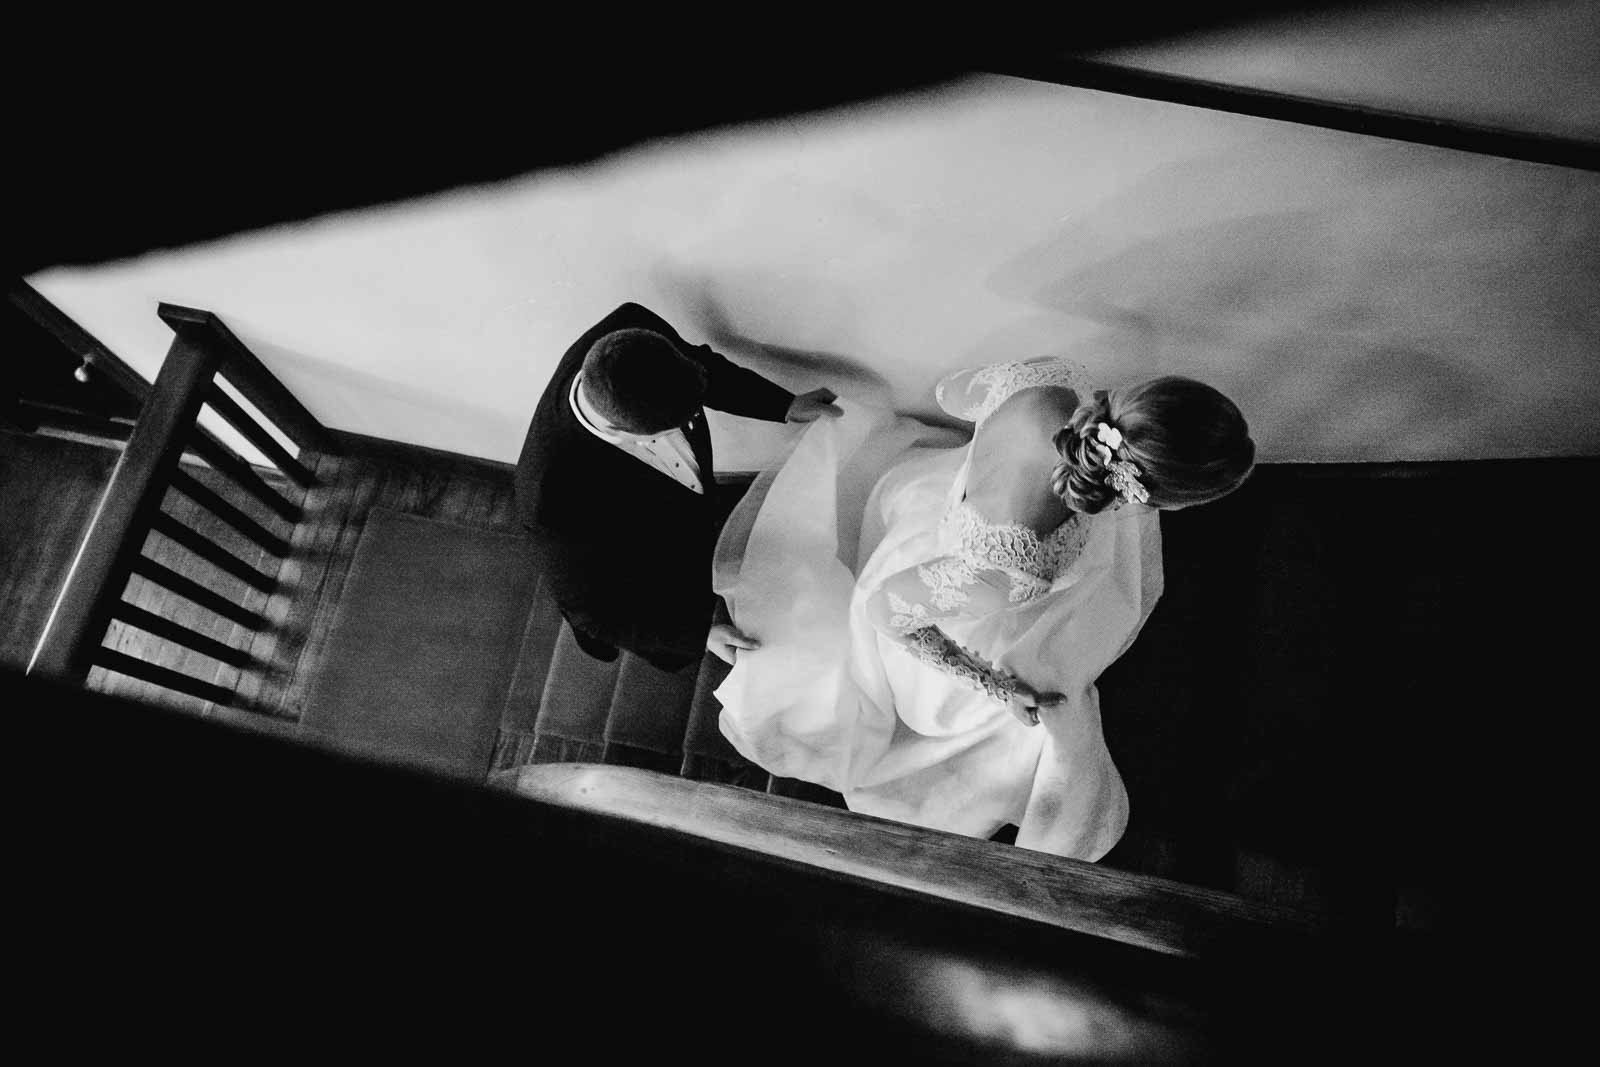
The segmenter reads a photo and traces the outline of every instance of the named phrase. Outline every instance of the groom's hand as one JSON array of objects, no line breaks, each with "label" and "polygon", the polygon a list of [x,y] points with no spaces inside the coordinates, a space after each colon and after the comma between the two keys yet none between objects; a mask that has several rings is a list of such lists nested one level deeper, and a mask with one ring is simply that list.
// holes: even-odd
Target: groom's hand
[{"label": "groom's hand", "polygon": [[834,392],[826,388],[821,388],[795,396],[786,414],[786,421],[793,423],[809,423],[821,417],[839,418],[844,412],[833,402],[838,398]]},{"label": "groom's hand", "polygon": [[743,633],[730,623],[718,622],[712,626],[707,638],[706,646],[709,651],[730,665],[734,664],[737,650],[742,649],[756,650],[760,648],[759,641]]}]

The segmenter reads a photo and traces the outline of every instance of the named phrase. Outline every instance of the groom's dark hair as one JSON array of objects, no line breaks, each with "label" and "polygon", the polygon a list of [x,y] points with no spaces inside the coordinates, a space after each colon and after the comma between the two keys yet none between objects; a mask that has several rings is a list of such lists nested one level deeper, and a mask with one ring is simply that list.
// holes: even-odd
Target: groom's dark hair
[{"label": "groom's dark hair", "polygon": [[610,423],[635,434],[654,434],[682,425],[701,405],[706,386],[706,373],[699,363],[684,355],[668,338],[649,330],[633,328],[611,332],[598,339],[587,352],[583,366],[585,397]]}]

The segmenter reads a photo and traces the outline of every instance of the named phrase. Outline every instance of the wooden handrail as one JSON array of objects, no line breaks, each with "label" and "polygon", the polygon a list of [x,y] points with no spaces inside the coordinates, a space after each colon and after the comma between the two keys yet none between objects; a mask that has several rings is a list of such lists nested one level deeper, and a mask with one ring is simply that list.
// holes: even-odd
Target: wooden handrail
[{"label": "wooden handrail", "polygon": [[683,833],[742,852],[751,852],[911,895],[954,903],[1175,956],[1234,960],[1296,953],[1331,932],[1322,917],[1194,886],[774,796],[622,766],[575,764],[534,764],[496,782],[539,801]]},{"label": "wooden handrail", "polygon": [[174,340],[141,415],[115,467],[29,665],[29,673],[78,684],[86,677],[150,524],[157,515],[171,475],[180,460],[187,431],[194,423],[218,360],[218,355],[179,336]]},{"label": "wooden handrail", "polygon": [[[277,956],[287,964],[334,941],[377,949],[350,955],[402,970],[393,988],[437,999],[440,975],[470,984],[470,1019],[510,1017],[528,1008],[527,983],[505,982],[505,962],[531,929],[548,958],[561,958],[561,978],[533,990],[543,1016],[567,1018],[599,1001],[593,1026],[616,1028],[619,1002],[634,1022],[649,1008],[649,1041],[686,1019],[717,1017],[722,1060],[761,1054],[759,1042],[783,1034],[783,1059],[827,1063],[864,1048],[891,1063],[1360,1063],[1393,1051],[1422,1062],[1452,1036],[1476,1043],[1483,1031],[1462,1008],[1506,1009],[1522,1040],[1525,1020],[1549,1016],[1549,998],[1505,1001],[1505,988],[1555,959],[1548,951],[1509,958],[1468,937],[1429,953],[1355,945],[1326,951],[1310,937],[1279,967],[1165,954],[826,872],[811,864],[716,843],[705,836],[593,811],[559,798],[548,803],[423,773],[111,697],[10,678],[0,671],[0,703],[17,710],[20,752],[62,752],[90,737],[106,753],[87,774],[65,774],[50,761],[26,761],[27,792],[50,819],[23,821],[21,861],[51,922],[44,953],[59,954],[58,925],[92,950],[129,921],[144,921],[162,945],[204,940],[200,975],[217,963],[217,923],[265,915],[267,930],[241,950],[231,937],[219,954],[246,972],[257,965],[250,946],[293,937]],[[108,856],[136,860],[153,850],[160,857],[116,895],[98,883]],[[314,885],[323,896],[292,912],[279,906],[283,883]],[[1094,1047],[1058,1052],[1010,1046],[1080,1034]],[[990,1041],[953,1057],[936,1054],[981,1029]],[[971,846],[1011,864],[1024,850],[972,841]],[[500,924],[463,935],[463,914]],[[1127,1041],[1142,1032],[1161,1042],[1131,1051]],[[793,816],[813,806],[766,797]],[[228,893],[188,892],[209,877]],[[429,946],[449,946],[448,960],[436,963]],[[381,981],[381,1011],[397,1001]],[[881,1027],[882,1043],[866,1044],[870,1025]]]},{"label": "wooden handrail", "polygon": [[8,284],[7,299],[21,312],[58,340],[72,355],[91,361],[97,373],[103,375],[125,394],[141,403],[147,399],[151,391],[151,384],[95,337],[64,313],[24,279],[16,278]]},{"label": "wooden handrail", "polygon": [[260,361],[213,312],[164,303],[158,305],[158,314],[179,335],[215,353],[219,359],[221,372],[247,400],[278,426],[300,447],[327,454],[338,454],[339,446],[327,430]]},{"label": "wooden handrail", "polygon": [[1352,133],[1504,158],[1590,171],[1600,171],[1600,143],[1570,137],[1490,127],[1453,119],[1442,119],[1359,105],[1335,103],[1282,92],[1221,83],[1073,56],[1000,60],[990,68],[996,73],[1039,81]]},{"label": "wooden handrail", "polygon": [[[7,299],[24,315],[53,337],[70,353],[92,364],[94,371],[141,405],[149,398],[152,384],[24,279],[14,277],[7,286]],[[224,395],[224,404],[213,403],[219,413],[259,447],[287,474],[304,488],[315,483],[309,473],[273,440],[270,448],[261,444],[253,433],[240,427],[223,407],[232,400]],[[271,377],[270,372],[217,320],[214,325],[225,332],[232,345],[244,351],[253,365],[248,374],[259,368],[259,374]],[[164,304],[186,314],[197,325],[207,325],[216,318],[209,313]],[[196,434],[210,444],[221,445],[209,430],[197,426]],[[318,450],[337,453],[342,449],[336,438],[328,436],[330,447]],[[86,428],[87,432],[105,433],[107,427],[97,424]],[[294,469],[283,466],[280,456],[294,464]],[[62,412],[54,417],[72,419],[72,413]]]},{"label": "wooden handrail", "polygon": [[1309,462],[1301,461],[1272,461],[1259,463],[1251,478],[1267,477],[1280,482],[1325,480],[1329,479],[1375,481],[1425,479],[1454,479],[1464,482],[1492,482],[1498,478],[1523,478],[1534,472],[1550,475],[1559,474],[1574,479],[1592,479],[1600,469],[1600,457],[1573,455],[1450,460],[1350,461]]},{"label": "wooden handrail", "polygon": [[[290,555],[292,543],[178,467],[187,447],[192,449],[281,518],[295,525],[304,516],[302,507],[267,483],[256,469],[196,422],[207,403],[304,490],[316,484],[314,474],[215,380],[226,374],[243,397],[303,448],[339,453],[340,445],[213,313],[163,303],[158,310],[175,335],[154,386],[135,394],[143,405],[35,650],[28,672],[79,685],[95,665],[214,702],[227,703],[232,694],[225,688],[103,646],[112,619],[243,670],[254,661],[249,654],[122,598],[133,572],[255,632],[266,627],[266,615],[246,609],[204,585],[142,555],[148,534],[157,532],[223,572],[270,596],[277,587],[276,571],[268,573],[161,509],[168,487],[176,489],[279,561]],[[89,344],[93,338],[62,336],[77,327],[23,282],[11,295],[67,343]]]}]

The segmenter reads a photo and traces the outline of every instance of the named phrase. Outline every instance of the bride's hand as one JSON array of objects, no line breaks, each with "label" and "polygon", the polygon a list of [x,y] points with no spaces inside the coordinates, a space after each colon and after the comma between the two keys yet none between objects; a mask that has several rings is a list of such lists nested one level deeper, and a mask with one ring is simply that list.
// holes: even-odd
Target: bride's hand
[{"label": "bride's hand", "polygon": [[1007,703],[1008,710],[1024,725],[1035,726],[1039,724],[1041,712],[1053,710],[1064,705],[1067,699],[1063,694],[1056,692],[1040,692],[1019,679],[1014,681],[1014,691]]},{"label": "bride's hand", "polygon": [[709,651],[730,665],[734,664],[738,649],[756,650],[760,648],[759,640],[743,633],[730,623],[718,622],[711,627],[706,640],[706,646]]}]

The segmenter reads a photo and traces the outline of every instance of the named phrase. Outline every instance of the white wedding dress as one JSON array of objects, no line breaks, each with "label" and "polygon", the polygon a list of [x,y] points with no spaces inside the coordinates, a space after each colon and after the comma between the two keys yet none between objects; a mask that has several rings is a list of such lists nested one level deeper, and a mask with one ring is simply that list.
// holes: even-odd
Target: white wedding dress
[{"label": "white wedding dress", "polygon": [[[1016,823],[1019,846],[1092,861],[1102,857],[1119,839],[1127,823],[1128,795],[1104,741],[1095,678],[1132,643],[1162,591],[1158,513],[1133,503],[1089,517],[1075,515],[1044,537],[1023,526],[990,523],[964,500],[973,447],[962,434],[843,400],[844,417],[809,425],[783,464],[762,474],[730,518],[718,543],[714,583],[739,628],[761,640],[760,650],[743,651],[716,695],[722,706],[720,729],[741,754],[774,774],[813,782],[841,793],[852,811],[978,837]],[[924,662],[874,628],[867,614],[872,593],[908,568],[923,575],[927,597],[916,604],[895,596],[895,611],[931,612],[944,636],[1042,692],[1061,692],[1068,700],[1029,728],[1000,702],[956,675]],[[982,438],[986,419],[1016,392],[1035,386],[1066,385],[1087,396],[1075,367],[1058,359],[996,365],[950,376],[938,386],[941,407],[976,424],[973,441]],[[1008,593],[995,608],[957,618],[938,610],[966,597],[938,577],[949,568],[1003,576]]]}]

